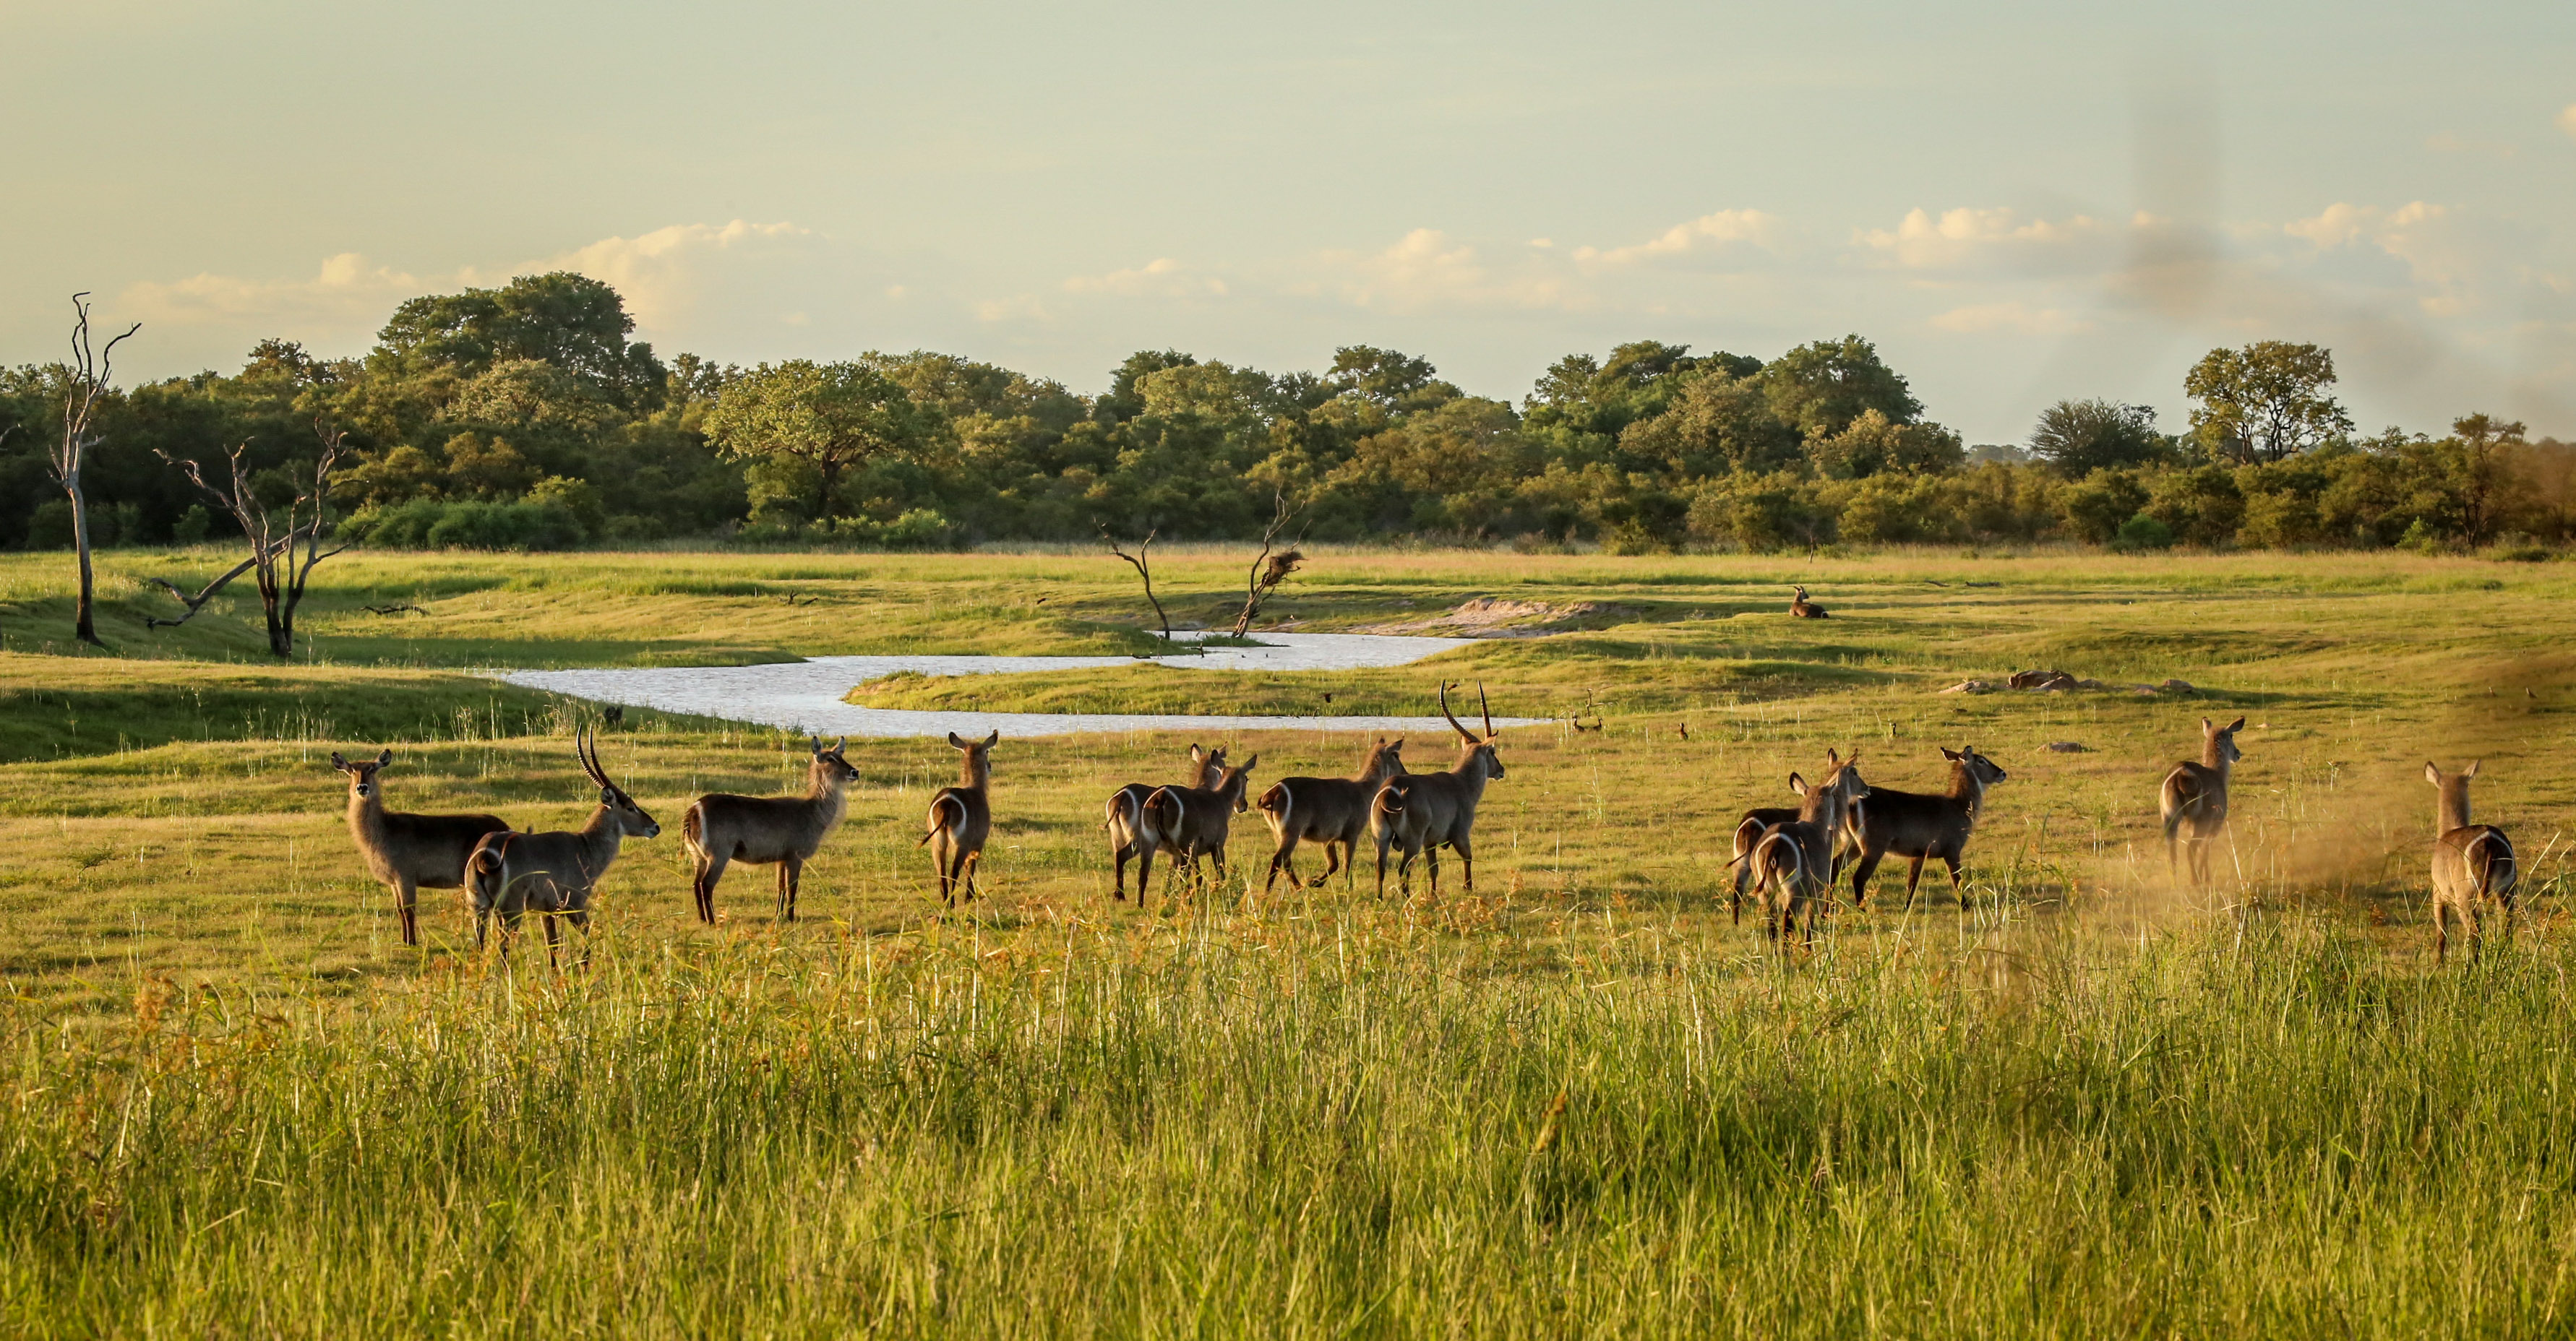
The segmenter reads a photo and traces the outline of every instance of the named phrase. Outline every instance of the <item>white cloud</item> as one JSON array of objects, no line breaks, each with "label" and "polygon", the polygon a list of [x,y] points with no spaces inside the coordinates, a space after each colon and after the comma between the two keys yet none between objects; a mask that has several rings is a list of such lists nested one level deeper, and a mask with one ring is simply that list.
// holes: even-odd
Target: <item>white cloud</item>
[{"label": "white cloud", "polygon": [[2560,129],[2572,137],[2576,137],[2576,103],[2571,103],[2561,111],[2556,120]]},{"label": "white cloud", "polygon": [[1965,334],[2000,332],[2031,335],[2064,335],[2090,330],[2094,324],[2054,307],[2034,308],[2017,300],[1959,306],[1930,318],[1929,324],[1938,329]]},{"label": "white cloud", "polygon": [[2474,221],[2461,217],[2448,207],[2417,200],[2393,210],[2338,201],[2314,216],[2283,225],[2284,233],[2309,241],[2320,253],[2367,245],[2403,263],[2413,281],[2429,290],[2418,296],[2427,313],[2456,316],[2476,300],[2480,274],[2495,251],[2492,239],[2480,237]]},{"label": "white cloud", "polygon": [[2009,265],[2055,269],[2083,262],[2086,254],[2113,240],[2119,230],[2085,215],[2075,215],[2063,220],[2032,219],[2025,222],[2011,207],[1949,209],[1936,217],[1920,207],[1910,210],[1895,228],[1860,231],[1855,239],[1883,260],[1907,269],[1954,270],[1986,265]]},{"label": "white cloud", "polygon": [[1572,253],[1576,261],[1589,267],[1614,267],[1679,256],[1694,252],[1717,250],[1738,244],[1769,248],[1780,231],[1779,219],[1758,209],[1721,210],[1678,225],[1646,242],[1604,250],[1588,246],[1579,247]]},{"label": "white cloud", "polygon": [[1327,269],[1338,276],[1338,289],[1347,302],[1366,308],[1402,312],[1433,310],[1566,307],[1580,299],[1558,270],[1541,256],[1532,256],[1501,271],[1484,263],[1472,244],[1455,241],[1439,229],[1416,228],[1388,248],[1375,253],[1327,252],[1322,259]]},{"label": "white cloud", "polygon": [[[684,325],[702,301],[709,270],[724,260],[816,240],[814,232],[791,223],[755,223],[737,219],[721,225],[699,223],[666,226],[631,238],[612,236],[554,256],[507,269],[503,276],[571,270],[615,287],[640,328],[648,333],[667,333]],[[465,277],[486,284],[498,282],[469,270]]]},{"label": "white cloud", "polygon": [[1074,293],[1178,298],[1225,297],[1229,291],[1223,280],[1210,276],[1193,275],[1179,261],[1165,257],[1153,260],[1141,267],[1119,270],[1097,276],[1075,276],[1064,281],[1064,290]]},{"label": "white cloud", "polygon": [[423,291],[422,283],[410,274],[370,263],[354,251],[326,258],[313,279],[268,281],[205,273],[171,283],[137,282],[121,293],[121,304],[150,325],[235,326],[298,339],[318,327],[330,335],[345,335],[352,327],[373,331],[399,302]]}]

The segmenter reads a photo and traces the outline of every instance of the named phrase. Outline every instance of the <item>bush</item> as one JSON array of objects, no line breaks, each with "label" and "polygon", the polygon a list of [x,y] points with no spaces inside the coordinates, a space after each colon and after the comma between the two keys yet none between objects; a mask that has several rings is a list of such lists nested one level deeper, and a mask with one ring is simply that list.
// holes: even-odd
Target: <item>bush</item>
[{"label": "bush", "polygon": [[357,543],[378,548],[455,549],[533,551],[570,549],[583,543],[587,535],[571,508],[561,501],[502,502],[415,500],[403,504],[363,509],[342,525],[343,536]]},{"label": "bush", "polygon": [[955,527],[939,511],[924,508],[907,511],[886,522],[864,517],[849,517],[802,523],[775,517],[754,522],[736,533],[736,539],[757,544],[804,543],[881,550],[931,550],[957,547],[961,539]]},{"label": "bush", "polygon": [[2166,526],[2178,541],[2210,548],[2224,547],[2234,541],[2245,513],[2245,501],[2229,470],[2214,465],[2163,473],[2154,479],[2144,511]]},{"label": "bush", "polygon": [[2175,535],[2167,525],[2155,517],[2142,512],[2132,517],[2121,526],[2112,539],[2110,547],[2119,552],[2132,552],[2170,549],[2175,543]]},{"label": "bush", "polygon": [[2130,471],[2109,468],[2097,470],[2065,493],[2063,502],[2069,528],[2081,539],[2096,545],[2111,543],[2125,523],[2136,516],[2149,500],[2149,492]]}]

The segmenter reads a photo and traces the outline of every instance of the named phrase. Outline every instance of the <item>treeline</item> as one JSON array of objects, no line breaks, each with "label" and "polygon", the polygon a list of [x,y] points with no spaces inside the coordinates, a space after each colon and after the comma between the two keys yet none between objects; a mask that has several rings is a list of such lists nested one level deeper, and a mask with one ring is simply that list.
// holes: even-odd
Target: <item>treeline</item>
[{"label": "treeline", "polygon": [[[97,411],[85,479],[94,544],[197,542],[234,529],[168,461],[214,461],[245,442],[254,483],[284,499],[317,453],[317,429],[346,435],[332,494],[340,536],[387,547],[550,548],[688,539],[930,548],[993,540],[1083,540],[1100,534],[1213,540],[1257,533],[1284,497],[1311,539],[1599,545],[1619,552],[2067,540],[2120,547],[2560,547],[2576,533],[2576,451],[2485,415],[2464,416],[2442,437],[2397,431],[2361,436],[2333,400],[2329,352],[2275,341],[2211,353],[2185,381],[2196,407],[2184,432],[2162,433],[2151,411],[2100,401],[2061,401],[2021,444],[1976,446],[1926,417],[1906,381],[1857,335],[1803,345],[1771,359],[1644,341],[1558,360],[1519,405],[1465,394],[1419,356],[1345,347],[1324,372],[1275,375],[1164,350],[1131,355],[1097,397],[968,358],[922,352],[738,369],[636,343],[619,295],[597,280],[555,273],[402,304],[365,358],[324,361],[281,339],[261,342],[242,369],[115,389]],[[0,548],[71,546],[71,507],[49,472],[69,370],[30,365],[0,373]]]}]

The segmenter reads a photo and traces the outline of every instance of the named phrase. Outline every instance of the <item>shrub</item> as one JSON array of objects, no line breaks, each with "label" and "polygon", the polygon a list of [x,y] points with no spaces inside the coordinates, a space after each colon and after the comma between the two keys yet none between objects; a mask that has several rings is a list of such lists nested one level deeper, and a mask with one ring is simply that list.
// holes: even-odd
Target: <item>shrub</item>
[{"label": "shrub", "polygon": [[2145,512],[2164,524],[2178,541],[2214,549],[2233,543],[2245,512],[2245,501],[2228,469],[2216,466],[2205,466],[2187,470],[2169,471],[2154,478]]},{"label": "shrub", "polygon": [[578,546],[587,538],[581,522],[561,500],[502,502],[415,500],[397,505],[363,509],[343,524],[342,534],[357,543],[380,548],[472,549],[518,551],[562,550]]},{"label": "shrub", "polygon": [[2132,552],[2170,549],[2175,543],[2175,534],[2166,524],[2153,516],[2142,512],[2132,517],[2118,529],[2111,541],[2111,548],[2121,552]]},{"label": "shrub", "polygon": [[2146,505],[2150,494],[2131,471],[2108,468],[2097,470],[2067,491],[2063,500],[2068,526],[2079,538],[2095,545],[2112,542],[2121,527]]}]

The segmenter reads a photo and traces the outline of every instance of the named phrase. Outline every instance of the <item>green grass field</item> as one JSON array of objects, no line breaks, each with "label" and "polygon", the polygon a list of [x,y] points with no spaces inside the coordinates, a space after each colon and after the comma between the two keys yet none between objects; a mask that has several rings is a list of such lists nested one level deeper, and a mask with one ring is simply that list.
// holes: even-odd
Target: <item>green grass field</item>
[{"label": "green grass field", "polygon": [[[606,763],[669,828],[610,872],[588,973],[472,954],[455,892],[424,894],[425,949],[411,952],[348,843],[330,751],[393,747],[389,801],[564,826],[587,812],[569,741],[591,708],[472,675],[476,667],[698,663],[878,651],[1142,651],[1133,575],[1101,554],[344,556],[319,570],[309,663],[269,665],[247,599],[152,635],[145,577],[207,571],[212,553],[102,556],[104,654],[68,655],[67,558],[0,557],[0,1330],[25,1335],[1071,1334],[2526,1335],[2567,1331],[2576,1308],[2576,1140],[2568,1123],[2567,752],[2576,699],[2569,568],[2405,556],[1674,558],[1322,552],[1272,609],[1305,630],[1380,627],[1490,596],[1601,607],[1563,636],[1481,643],[1396,671],[1261,676],[1162,668],[891,683],[860,702],[1000,710],[1425,713],[1440,677],[1484,682],[1499,714],[1606,721],[1510,730],[1478,830],[1478,889],[1378,902],[1368,884],[1259,897],[1268,842],[1255,814],[1236,821],[1233,885],[1113,904],[1098,802],[1119,782],[1178,776],[1184,736],[1004,739],[984,901],[943,919],[913,837],[955,756],[936,741],[851,742],[864,780],[783,926],[764,869],[735,868],[714,930],[692,921],[676,820],[697,791],[782,789],[801,776],[801,746],[769,731],[634,711],[602,740]],[[1723,906],[1727,830],[1838,746],[1879,786],[1939,786],[1938,746],[1965,742],[2006,765],[1971,857],[1972,913],[1939,890],[1837,911],[1813,956],[1777,953]],[[2421,871],[2433,813],[2421,765],[2483,759],[2478,816],[2511,829],[2527,863],[2523,935],[2436,973]],[[2154,841],[2154,784],[2209,716],[2249,717],[2219,889],[2176,889]],[[1176,620],[1222,624],[1241,555],[1174,553],[1159,576]],[[2124,684],[2182,677],[2193,692],[1941,695],[1943,685],[2034,665]],[[1270,778],[1351,768],[1357,737],[1270,733],[1226,741]],[[1786,618],[1789,580],[1834,609],[1824,624]],[[1445,742],[1414,741],[1413,768],[1446,766]]]}]

